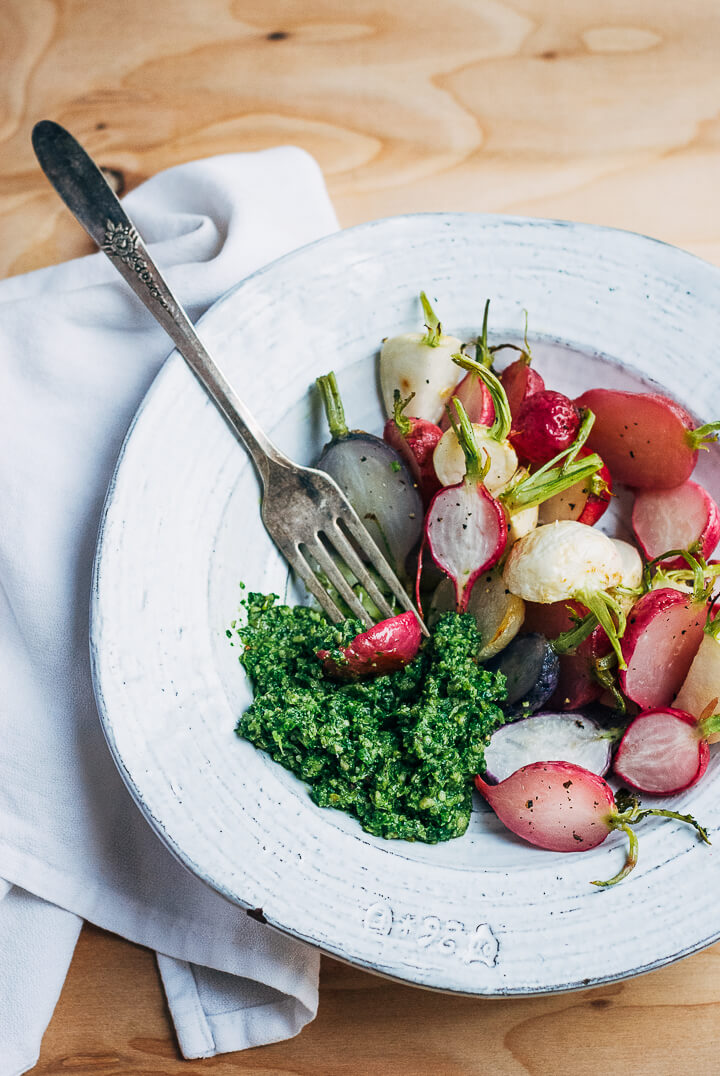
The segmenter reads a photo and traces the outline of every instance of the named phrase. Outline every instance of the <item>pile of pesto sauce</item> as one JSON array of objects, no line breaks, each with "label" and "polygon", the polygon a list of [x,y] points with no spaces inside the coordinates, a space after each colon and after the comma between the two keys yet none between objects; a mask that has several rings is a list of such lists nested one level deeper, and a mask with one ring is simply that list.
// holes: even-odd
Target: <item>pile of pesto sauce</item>
[{"label": "pile of pesto sauce", "polygon": [[415,660],[400,672],[346,684],[327,679],[316,655],[318,650],[336,651],[365,628],[359,621],[351,620],[333,626],[322,612],[307,607],[279,605],[276,596],[250,593],[244,603],[246,615],[234,628],[244,647],[240,658],[253,686],[255,699],[237,723],[236,732],[309,784],[312,799],[318,806],[339,808],[355,816],[365,830],[377,836],[434,843],[463,835],[470,818],[472,777],[484,771],[484,748],[492,731],[505,721],[498,701],[504,698],[504,676],[488,671],[475,661],[481,641],[473,616],[445,613]]}]

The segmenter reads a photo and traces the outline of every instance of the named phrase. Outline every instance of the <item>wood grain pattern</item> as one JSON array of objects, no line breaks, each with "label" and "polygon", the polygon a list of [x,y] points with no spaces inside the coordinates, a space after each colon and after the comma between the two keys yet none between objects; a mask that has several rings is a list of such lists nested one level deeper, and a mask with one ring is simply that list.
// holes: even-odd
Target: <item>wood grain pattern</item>
[{"label": "wood grain pattern", "polygon": [[[121,171],[128,188],[159,169],[199,156],[292,142],[307,148],[320,162],[343,225],[410,210],[445,209],[504,211],[588,220],[647,232],[720,263],[720,127],[719,8],[715,0],[682,4],[674,0],[511,0],[264,0],[157,0],[3,0],[0,17],[0,276],[18,273],[87,251],[86,239],[47,186],[32,157],[28,135],[33,122],[47,116],[69,125],[103,164]],[[202,1063],[180,1063],[150,954],[91,929],[83,933],[71,974],[44,1043],[36,1073],[187,1074],[201,1071],[292,1074],[523,1073],[590,1073],[606,1070],[670,1073],[682,1066],[703,1074],[718,1071],[713,1043],[720,1024],[719,947],[635,981],[573,996],[490,1002],[450,999],[393,985],[326,960],[319,1019],[294,1041]]]}]

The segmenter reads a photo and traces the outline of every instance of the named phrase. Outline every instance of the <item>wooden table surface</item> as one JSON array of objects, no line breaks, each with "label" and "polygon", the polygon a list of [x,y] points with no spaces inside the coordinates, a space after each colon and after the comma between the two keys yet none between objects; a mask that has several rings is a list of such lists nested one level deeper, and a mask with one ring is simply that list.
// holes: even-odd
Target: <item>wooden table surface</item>
[{"label": "wooden table surface", "polygon": [[[216,153],[296,143],[318,158],[343,225],[412,210],[484,210],[584,220],[636,230],[675,243],[720,264],[720,8],[715,0],[469,0],[154,0],[4,0],[0,7],[0,274],[12,275],[87,251],[84,237],[41,177],[29,147],[30,126],[43,116],[70,126],[102,164],[117,171],[126,190],[165,166]],[[607,1071],[716,1073],[720,1066],[713,1042],[720,1031],[720,947],[633,981],[566,996],[506,1001],[458,1000],[396,985],[324,960],[319,1017],[296,1040],[204,1062],[180,1061],[151,954],[92,928],[85,928],[35,1073],[160,1074],[224,1073],[343,1074],[580,1074]]]}]

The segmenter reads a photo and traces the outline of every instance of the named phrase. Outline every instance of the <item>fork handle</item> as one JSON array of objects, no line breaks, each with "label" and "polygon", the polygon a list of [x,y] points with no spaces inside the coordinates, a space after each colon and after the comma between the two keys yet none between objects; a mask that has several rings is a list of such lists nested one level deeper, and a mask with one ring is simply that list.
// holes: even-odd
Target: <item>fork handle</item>
[{"label": "fork handle", "polygon": [[62,200],[172,339],[177,349],[250,453],[265,486],[273,463],[287,466],[291,463],[266,436],[203,346],[189,318],[150,256],[137,230],[97,165],[71,134],[61,126],[51,121],[44,120],[36,124],[32,133],[32,143],[40,165]]}]

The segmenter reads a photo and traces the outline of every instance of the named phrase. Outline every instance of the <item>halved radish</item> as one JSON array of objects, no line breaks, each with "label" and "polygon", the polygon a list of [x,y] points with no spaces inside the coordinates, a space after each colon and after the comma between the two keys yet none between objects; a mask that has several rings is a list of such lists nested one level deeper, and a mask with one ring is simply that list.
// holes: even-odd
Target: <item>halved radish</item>
[{"label": "halved radish", "polygon": [[558,759],[573,763],[601,776],[609,770],[612,754],[612,739],[593,719],[565,713],[544,712],[503,726],[494,733],[485,749],[486,777],[490,782],[500,782],[522,767],[537,762]]},{"label": "halved radish", "polygon": [[[471,421],[475,424],[487,427],[491,426],[495,417],[495,408],[490,392],[482,380],[473,372],[468,372],[456,388],[453,395],[461,401]],[[446,410],[439,424],[442,431],[447,430],[452,426]]]},{"label": "halved radish", "polygon": [[698,719],[708,713],[713,714],[720,710],[720,641],[717,636],[720,632],[720,615],[707,622],[701,642],[685,679],[673,703],[674,706],[688,712]]},{"label": "halved radish", "polygon": [[[490,467],[485,479],[485,484],[489,492],[494,495],[505,489],[513,478],[518,466],[517,455],[508,441],[504,440],[499,441],[491,436],[488,427],[473,423],[473,433],[479,446],[487,455],[490,461]],[[434,451],[433,464],[439,482],[444,486],[452,486],[462,481],[465,471],[465,457],[454,430],[451,428],[444,432]]]},{"label": "halved radish", "polygon": [[614,829],[622,829],[630,838],[630,846],[625,865],[617,875],[607,881],[592,883],[603,887],[615,884],[627,876],[637,863],[638,843],[632,825],[653,814],[686,822],[694,827],[703,841],[710,843],[706,832],[692,817],[663,809],[641,809],[637,801],[618,798],[617,803],[608,784],[599,776],[581,767],[565,761],[535,762],[521,768],[498,784],[489,784],[479,776],[475,778],[476,786],[500,819],[510,830],[530,843],[545,849],[563,852],[577,852],[591,849],[601,844]]},{"label": "halved radish", "polygon": [[[544,502],[539,508],[539,524],[544,524],[559,520],[572,520],[592,526],[604,514],[612,495],[612,479],[608,469],[604,464],[595,474]],[[590,450],[584,447],[578,454],[578,460],[590,456]]]},{"label": "halved radish", "polygon": [[552,694],[557,684],[559,667],[558,658],[545,637],[535,632],[517,637],[499,654],[487,664],[489,670],[502,673],[505,677],[506,693],[503,709],[508,718],[528,717],[542,706]]},{"label": "halved radish", "polygon": [[632,392],[595,388],[585,392],[574,401],[577,406],[590,408],[596,414],[596,421],[587,444],[602,457],[615,480],[635,488],[646,489],[672,488],[686,481],[694,469],[699,448],[715,437],[716,422],[695,429],[693,417],[676,402],[661,394]]},{"label": "halved radish", "polygon": [[[720,511],[715,501],[705,489],[694,481],[689,480],[671,489],[644,490],[636,494],[632,515],[633,530],[647,558],[655,559],[668,550],[687,549],[697,542],[700,555],[705,559],[709,558],[720,539]],[[686,567],[685,559],[676,557],[663,562],[665,567]]]},{"label": "halved radish", "polygon": [[643,709],[654,709],[669,706],[686,677],[702,639],[707,610],[706,603],[693,601],[693,596],[671,588],[661,588],[646,593],[636,602],[627,618],[627,626],[621,645],[626,667],[619,670],[620,685],[625,694]]},{"label": "halved radish", "polygon": [[487,458],[483,461],[473,433],[473,428],[460,402],[453,400],[458,420],[453,419],[454,431],[467,462],[463,480],[456,485],[441,489],[432,500],[425,519],[425,541],[434,561],[454,581],[458,611],[464,612],[472,589],[476,580],[482,573],[495,565],[503,554],[507,543],[507,523],[504,509],[489,493],[484,483],[489,464]]},{"label": "halved radish", "polygon": [[675,708],[662,708],[643,712],[635,717],[622,738],[613,763],[614,772],[631,787],[650,794],[670,794],[678,792],[696,783],[705,772],[709,759],[709,747],[696,720],[690,713]]},{"label": "halved radish", "polygon": [[[524,601],[507,591],[500,568],[496,567],[484,573],[475,581],[465,611],[474,616],[481,638],[481,648],[477,655],[479,662],[488,660],[505,648],[515,637],[522,626],[524,615]],[[433,593],[428,617],[431,625],[440,613],[457,609],[454,582],[446,576]]]}]

